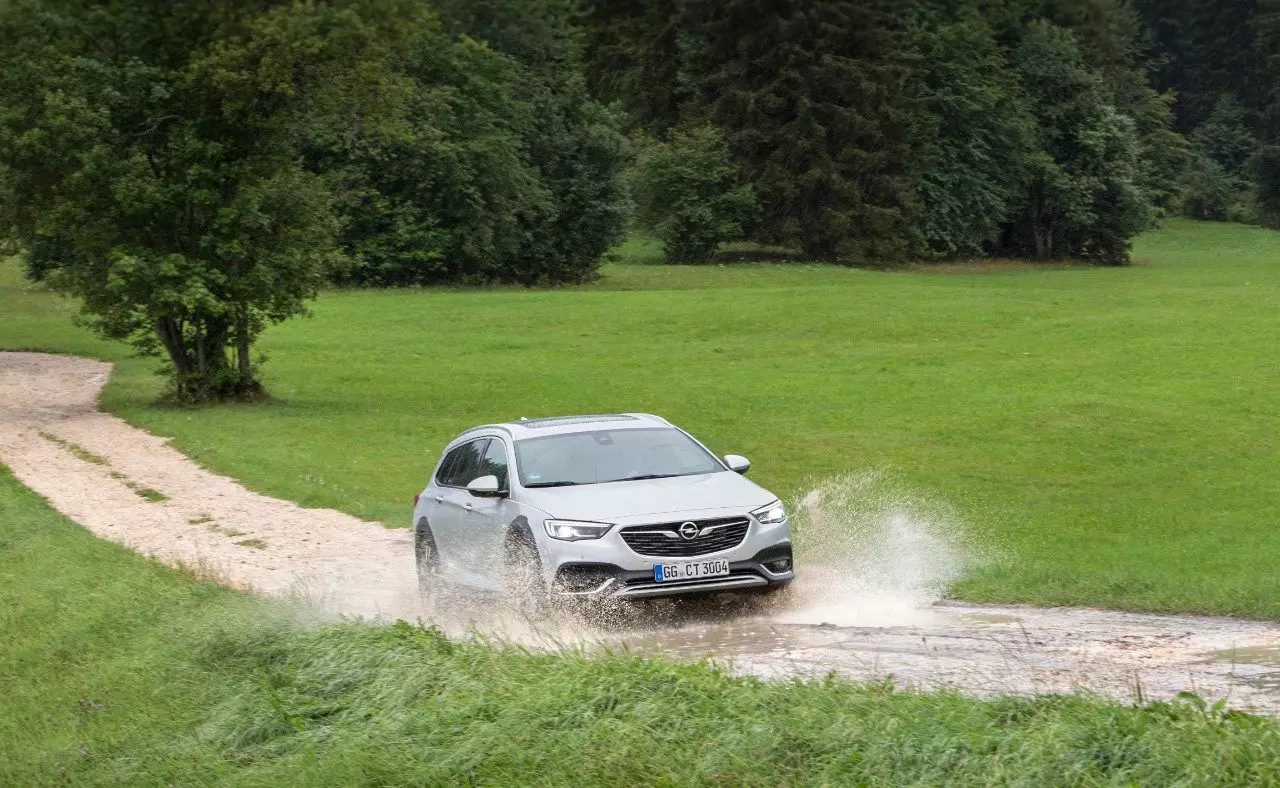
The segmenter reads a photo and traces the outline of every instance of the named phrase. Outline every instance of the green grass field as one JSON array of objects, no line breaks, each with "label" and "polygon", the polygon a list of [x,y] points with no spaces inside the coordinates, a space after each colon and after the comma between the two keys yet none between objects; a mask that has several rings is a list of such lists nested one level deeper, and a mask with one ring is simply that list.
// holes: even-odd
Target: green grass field
[{"label": "green grass field", "polygon": [[104,396],[104,407],[160,435],[204,464],[269,494],[404,526],[411,502],[448,438],[474,423],[574,412],[636,410],[660,413],[701,436],[716,450],[751,456],[754,478],[789,498],[844,472],[877,467],[961,512],[975,538],[1002,558],[970,572],[952,590],[962,599],[1221,613],[1280,618],[1280,495],[1280,436],[1273,410],[1280,383],[1276,338],[1280,335],[1280,233],[1240,226],[1172,221],[1136,242],[1137,265],[1124,268],[959,268],[880,272],[801,264],[740,264],[674,268],[656,265],[653,243],[633,240],[594,286],[549,290],[445,290],[325,293],[313,316],[270,329],[260,345],[270,357],[264,380],[278,400],[270,405],[181,410],[152,407],[160,388],[152,360],[130,359],[126,348],[101,342],[70,324],[72,305],[22,282],[15,264],[0,264],[0,346],[94,355],[120,362]]},{"label": "green grass field", "polygon": [[231,591],[149,561],[62,518],[0,469],[0,785],[630,785],[663,786],[702,785],[1265,785],[1280,781],[1280,729],[1273,722],[1184,700],[1135,709],[1078,697],[1009,698],[982,702],[950,694],[897,692],[882,685],[734,680],[704,665],[680,665],[625,655],[534,654],[451,640],[413,626],[298,625],[280,605]]}]

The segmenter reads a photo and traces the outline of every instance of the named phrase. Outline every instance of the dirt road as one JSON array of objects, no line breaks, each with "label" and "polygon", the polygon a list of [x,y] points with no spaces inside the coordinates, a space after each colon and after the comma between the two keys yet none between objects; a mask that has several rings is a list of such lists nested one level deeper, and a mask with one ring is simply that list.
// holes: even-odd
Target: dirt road
[{"label": "dirt road", "polygon": [[32,353],[0,353],[0,461],[60,511],[96,533],[160,560],[200,565],[232,584],[270,594],[300,597],[330,612],[385,618],[422,619],[459,633],[471,628],[527,642],[596,644],[682,658],[713,657],[730,663],[735,671],[772,677],[838,674],[858,679],[891,677],[901,685],[956,688],[978,695],[1088,690],[1126,701],[1171,697],[1184,689],[1243,708],[1280,713],[1280,625],[1218,618],[1142,615],[1093,610],[976,606],[941,603],[916,594],[869,592],[849,587],[840,573],[808,564],[794,595],[776,610],[717,600],[686,606],[658,603],[595,623],[565,617],[546,630],[532,629],[487,600],[454,595],[425,606],[415,591],[409,534],[329,510],[308,509],[250,492],[237,483],[204,470],[158,438],[96,409],[97,395],[111,371],[108,363]]}]

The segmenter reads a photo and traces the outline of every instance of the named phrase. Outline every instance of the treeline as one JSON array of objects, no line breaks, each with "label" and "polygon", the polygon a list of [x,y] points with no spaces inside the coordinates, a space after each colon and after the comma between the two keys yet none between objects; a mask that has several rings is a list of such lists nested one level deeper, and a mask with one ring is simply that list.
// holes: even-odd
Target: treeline
[{"label": "treeline", "polygon": [[1275,117],[1280,101],[1276,40],[1280,3],[1145,0],[1140,9],[1120,0],[802,0],[793,2],[670,0],[594,0],[587,17],[589,74],[595,95],[623,107],[640,152],[634,177],[641,217],[663,237],[671,261],[703,260],[724,240],[744,238],[799,247],[808,256],[856,263],[924,256],[1016,255],[1033,258],[1076,257],[1112,264],[1127,260],[1129,239],[1164,212],[1277,224],[1275,181],[1280,175]]},{"label": "treeline", "polygon": [[103,334],[168,357],[178,397],[256,396],[252,343],[266,325],[305,311],[305,302],[327,283],[369,286],[494,282],[553,283],[588,280],[634,220],[658,233],[672,262],[706,261],[722,242],[743,239],[793,247],[812,259],[879,265],[909,258],[1002,255],[1125,263],[1131,238],[1165,212],[1280,225],[1280,0],[1218,4],[1207,0],[750,0],[220,0],[10,0],[0,4],[0,239],[25,255],[30,275],[81,299],[86,320]]}]

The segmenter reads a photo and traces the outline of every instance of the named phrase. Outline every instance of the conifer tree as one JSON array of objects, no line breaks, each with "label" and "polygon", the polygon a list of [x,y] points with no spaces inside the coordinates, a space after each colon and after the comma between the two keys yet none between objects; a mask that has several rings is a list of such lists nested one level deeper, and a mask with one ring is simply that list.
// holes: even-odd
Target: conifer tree
[{"label": "conifer tree", "polygon": [[910,214],[912,206],[911,143],[914,122],[908,64],[890,3],[805,0],[783,4],[757,0],[729,0],[721,3],[691,3],[683,24],[698,34],[689,54],[689,74],[697,89],[697,107],[725,131],[731,151],[746,172],[760,199],[762,212],[757,236],[797,246],[810,258],[856,262],[899,257],[913,246]]}]

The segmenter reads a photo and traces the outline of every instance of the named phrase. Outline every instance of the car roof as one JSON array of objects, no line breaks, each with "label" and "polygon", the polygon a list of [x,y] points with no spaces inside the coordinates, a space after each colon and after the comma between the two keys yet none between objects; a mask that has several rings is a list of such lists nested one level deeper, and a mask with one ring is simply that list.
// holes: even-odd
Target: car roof
[{"label": "car roof", "polygon": [[458,435],[451,443],[476,433],[488,431],[506,432],[514,440],[551,435],[597,430],[635,429],[673,426],[667,420],[651,414],[637,413],[618,414],[595,414],[548,417],[528,419],[524,418],[511,422],[482,425],[468,429]]}]

